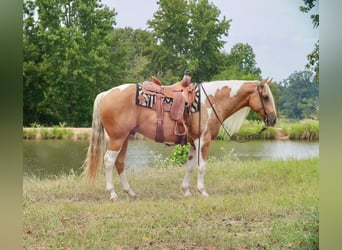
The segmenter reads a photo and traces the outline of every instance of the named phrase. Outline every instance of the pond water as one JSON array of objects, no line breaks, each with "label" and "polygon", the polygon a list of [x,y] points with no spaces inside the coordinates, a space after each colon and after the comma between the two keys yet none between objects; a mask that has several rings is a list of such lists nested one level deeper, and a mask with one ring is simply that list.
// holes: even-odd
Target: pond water
[{"label": "pond water", "polygon": [[[24,175],[34,175],[40,177],[44,177],[53,175],[68,174],[71,170],[78,174],[82,172],[81,167],[86,155],[88,144],[88,140],[72,141],[74,140],[23,140],[23,169]],[[227,141],[213,141],[210,150],[209,157],[214,157],[218,159],[228,155],[236,157],[242,160],[247,159],[281,159],[285,160],[290,159],[302,159],[319,156],[319,142],[281,141],[273,140],[271,141],[253,141],[242,143]],[[173,148],[148,140],[132,140],[129,143],[126,161],[127,168],[140,168],[153,165],[157,159],[165,159],[170,153]]]}]

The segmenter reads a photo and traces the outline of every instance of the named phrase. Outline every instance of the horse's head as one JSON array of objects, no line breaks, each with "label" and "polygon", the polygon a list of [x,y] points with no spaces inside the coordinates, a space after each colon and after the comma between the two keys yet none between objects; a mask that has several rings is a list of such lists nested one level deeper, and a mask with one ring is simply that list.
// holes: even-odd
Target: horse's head
[{"label": "horse's head", "polygon": [[254,92],[251,96],[250,100],[249,105],[261,118],[265,123],[266,126],[273,126],[276,124],[277,120],[277,114],[276,110],[273,96],[269,86],[270,82],[271,84],[272,79],[268,80],[268,78],[265,80],[263,80],[258,83],[255,91]]}]

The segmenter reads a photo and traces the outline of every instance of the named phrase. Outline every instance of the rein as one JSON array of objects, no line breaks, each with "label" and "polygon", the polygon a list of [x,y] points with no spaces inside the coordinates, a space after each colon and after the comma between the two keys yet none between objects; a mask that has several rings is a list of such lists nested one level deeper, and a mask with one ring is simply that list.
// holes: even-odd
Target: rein
[{"label": "rein", "polygon": [[[245,143],[246,142],[251,141],[254,136],[258,136],[259,135],[267,129],[268,128],[264,126],[259,132],[252,134],[250,134],[243,137],[246,139],[238,139],[231,135],[227,129],[224,124],[219,117],[207,93],[202,84],[200,84],[201,87],[217,119],[224,130],[224,132],[228,135],[231,140],[241,143]],[[267,121],[267,114],[264,105],[261,92],[259,90],[259,85],[258,83],[257,87],[261,103],[265,113],[265,121]],[[201,123],[199,121],[199,127]],[[201,114],[201,111],[200,112]]]}]

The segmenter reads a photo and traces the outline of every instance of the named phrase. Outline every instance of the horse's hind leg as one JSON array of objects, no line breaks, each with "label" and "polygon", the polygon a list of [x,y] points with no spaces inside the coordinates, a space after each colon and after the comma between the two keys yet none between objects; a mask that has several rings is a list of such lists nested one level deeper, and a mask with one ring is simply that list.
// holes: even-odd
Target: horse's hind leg
[{"label": "horse's hind leg", "polygon": [[120,148],[118,151],[108,150],[106,152],[104,156],[105,173],[106,181],[106,189],[110,194],[110,200],[113,200],[118,198],[118,197],[114,190],[113,181],[113,170],[114,164],[118,155],[120,151]]},{"label": "horse's hind leg", "polygon": [[128,182],[125,171],[125,158],[127,150],[128,142],[128,137],[127,137],[123,144],[118,156],[116,159],[115,164],[117,171],[120,177],[120,180],[122,184],[124,191],[129,194],[130,197],[135,197],[136,195],[132,190]]}]

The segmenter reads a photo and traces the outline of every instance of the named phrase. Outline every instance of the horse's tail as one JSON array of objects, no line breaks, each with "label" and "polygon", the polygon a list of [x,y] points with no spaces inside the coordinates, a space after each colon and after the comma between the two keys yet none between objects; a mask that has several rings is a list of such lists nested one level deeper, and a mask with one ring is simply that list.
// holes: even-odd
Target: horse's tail
[{"label": "horse's tail", "polygon": [[104,151],[104,129],[100,119],[99,110],[99,105],[101,100],[105,93],[104,91],[96,96],[93,107],[93,113],[92,128],[90,138],[90,143],[88,148],[87,157],[84,163],[85,168],[84,173],[86,177],[89,181],[93,183],[95,181],[99,171],[102,164]]}]

